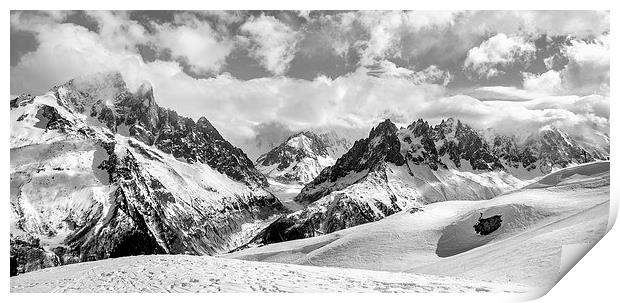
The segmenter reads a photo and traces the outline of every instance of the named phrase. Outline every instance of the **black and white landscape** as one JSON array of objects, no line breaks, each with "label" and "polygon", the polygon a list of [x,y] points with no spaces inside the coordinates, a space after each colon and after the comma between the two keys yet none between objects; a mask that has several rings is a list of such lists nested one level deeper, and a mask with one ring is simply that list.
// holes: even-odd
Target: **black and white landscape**
[{"label": "black and white landscape", "polygon": [[387,11],[337,12],[247,11],[118,11],[72,12],[12,11],[11,16],[10,179],[10,292],[500,292],[538,294],[547,292],[575,262],[562,254],[566,247],[590,248],[607,233],[610,201],[609,12],[581,11],[453,11],[449,12]]}]

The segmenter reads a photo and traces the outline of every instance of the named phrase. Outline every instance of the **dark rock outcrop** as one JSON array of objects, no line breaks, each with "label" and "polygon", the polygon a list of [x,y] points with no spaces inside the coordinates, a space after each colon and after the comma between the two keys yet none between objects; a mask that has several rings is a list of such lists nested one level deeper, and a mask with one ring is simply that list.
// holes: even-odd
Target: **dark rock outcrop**
[{"label": "dark rock outcrop", "polygon": [[[467,161],[474,170],[494,170],[504,168],[497,157],[493,154],[489,146],[480,134],[467,125],[450,118],[433,127],[429,126],[428,122],[420,119],[412,124],[408,127],[414,138],[419,139],[421,144],[411,146],[407,152],[407,158],[415,164],[426,164],[434,170],[441,168],[447,168],[447,163],[442,162],[441,157],[447,155],[456,168],[461,168],[461,160]],[[404,136],[410,141],[413,138]]]},{"label": "dark rock outcrop", "polygon": [[528,137],[524,140],[519,140],[513,136],[506,136],[502,135],[494,137],[492,149],[499,158],[503,160],[506,166],[514,168],[523,168],[527,170],[533,170],[537,169],[544,173],[549,173],[552,167],[565,167],[572,163],[585,163],[597,160],[606,159],[607,157],[604,151],[583,146],[568,135],[556,128],[550,127]]},{"label": "dark rock outcrop", "polygon": [[481,235],[487,235],[495,231],[501,227],[502,219],[501,220],[501,215],[496,215],[486,218],[482,218],[483,214],[481,213],[477,223],[473,226],[473,227],[476,232],[477,233]]},{"label": "dark rock outcrop", "polygon": [[340,157],[333,166],[325,169],[311,182],[305,185],[301,192],[295,199],[296,201],[312,202],[340,188],[328,187],[321,187],[321,185],[327,182],[335,182],[353,172],[374,171],[385,162],[393,163],[396,165],[404,165],[405,159],[400,152],[400,143],[397,133],[397,127],[388,119],[371,130],[368,137],[356,141],[346,154]]},{"label": "dark rock outcrop", "polygon": [[60,262],[57,256],[52,253],[45,251],[41,245],[39,239],[31,236],[15,237],[11,234],[10,241],[10,276],[14,276],[22,273],[60,265]]},{"label": "dark rock outcrop", "polygon": [[10,100],[10,107],[11,109],[16,108],[22,105],[28,104],[33,102],[35,97],[30,94],[24,94],[17,96],[17,97]]}]

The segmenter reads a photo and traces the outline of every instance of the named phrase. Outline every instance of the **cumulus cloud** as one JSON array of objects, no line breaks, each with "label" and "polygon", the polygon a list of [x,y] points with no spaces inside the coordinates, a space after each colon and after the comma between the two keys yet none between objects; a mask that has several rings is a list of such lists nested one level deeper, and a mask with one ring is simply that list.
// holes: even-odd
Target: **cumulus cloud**
[{"label": "cumulus cloud", "polygon": [[250,46],[250,54],[261,62],[264,67],[276,75],[282,75],[288,68],[289,63],[293,60],[296,50],[296,46],[301,37],[298,33],[274,17],[272,16],[267,16],[263,14],[259,17],[252,17],[243,24],[240,28],[241,32],[248,35]]},{"label": "cumulus cloud", "polygon": [[522,37],[517,36],[509,37],[502,33],[500,33],[483,42],[480,46],[475,47],[468,51],[467,56],[464,62],[464,68],[480,78],[484,78],[488,79],[499,75],[504,72],[500,69],[520,62],[528,63],[536,49],[533,43]]},{"label": "cumulus cloud", "polygon": [[571,45],[565,47],[564,52],[570,61],[562,72],[562,77],[565,85],[573,90],[582,91],[587,91],[604,92],[609,90],[610,70],[610,59],[609,36],[605,35],[591,42],[575,40],[571,41]]},{"label": "cumulus cloud", "polygon": [[18,30],[37,30],[49,24],[63,21],[71,12],[65,11],[16,11],[11,13],[10,20],[11,28]]},{"label": "cumulus cloud", "polygon": [[215,31],[208,22],[198,20],[194,15],[183,14],[175,15],[175,20],[174,24],[168,23],[161,25],[156,25],[158,32],[156,46],[162,48],[169,49],[172,55],[177,58],[185,58],[195,73],[204,73],[214,71],[219,71],[221,67],[225,62],[226,57],[230,54],[234,47],[234,43],[230,38]]},{"label": "cumulus cloud", "polygon": [[523,72],[523,85],[524,89],[535,92],[542,92],[550,94],[588,94],[597,93],[608,94],[609,90],[610,72],[610,53],[608,36],[606,35],[590,41],[576,40],[570,41],[570,44],[564,46],[561,54],[567,58],[567,64],[561,71],[549,70],[540,74]]},{"label": "cumulus cloud", "polygon": [[151,38],[144,27],[137,22],[129,19],[129,13],[126,11],[89,11],[85,13],[96,21],[99,29],[99,39],[101,43],[112,49],[134,49],[137,44],[147,43]]},{"label": "cumulus cloud", "polygon": [[508,36],[537,37],[542,35],[553,36],[569,36],[579,39],[599,36],[609,31],[609,12],[601,11],[363,11],[359,12],[348,12],[316,18],[320,25],[321,32],[326,32],[331,35],[325,38],[330,41],[334,49],[341,55],[347,55],[351,47],[360,54],[360,65],[370,65],[385,59],[400,57],[410,60],[422,60],[438,66],[452,65],[466,55],[468,50],[477,46],[491,35],[502,33]]},{"label": "cumulus cloud", "polygon": [[408,12],[396,11],[364,11],[359,13],[357,20],[367,32],[369,37],[364,43],[358,43],[361,54],[361,65],[369,65],[388,56],[394,56],[399,57],[403,55],[400,50],[400,46],[403,36],[420,30],[425,28],[447,26],[453,22],[456,12],[428,11],[412,11]]},{"label": "cumulus cloud", "polygon": [[609,31],[609,11],[565,11],[567,10],[555,11],[542,10],[536,11],[519,10],[507,11],[484,11],[469,11],[463,12],[456,21],[455,25],[460,31],[473,32],[478,34],[491,33],[504,33],[508,35],[513,35],[518,34],[532,36],[546,35],[551,36],[565,36],[569,35],[576,38],[581,39],[598,36]]},{"label": "cumulus cloud", "polygon": [[36,51],[25,54],[16,66],[12,67],[10,72],[11,82],[11,91],[41,93],[55,85],[63,83],[73,78],[97,72],[124,68],[128,61],[136,60],[141,61],[141,57],[132,52],[123,49],[111,50],[102,41],[100,36],[83,27],[67,23],[63,24],[48,24],[37,29],[37,38],[39,45]]}]

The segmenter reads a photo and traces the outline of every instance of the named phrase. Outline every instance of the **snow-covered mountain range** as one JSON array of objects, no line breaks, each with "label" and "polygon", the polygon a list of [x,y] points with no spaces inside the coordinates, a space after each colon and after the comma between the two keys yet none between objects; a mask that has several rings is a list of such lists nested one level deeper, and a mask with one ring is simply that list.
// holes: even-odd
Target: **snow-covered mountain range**
[{"label": "snow-covered mountain range", "polygon": [[502,193],[525,186],[527,180],[542,176],[556,169],[591,161],[608,159],[608,148],[582,145],[562,131],[554,128],[546,128],[520,142],[516,137],[496,136],[489,140],[486,135],[455,119],[447,119],[434,126],[421,119],[406,127],[399,128],[388,119],[371,130],[367,138],[356,141],[349,151],[336,161],[334,165],[325,169],[312,181],[305,185],[294,199],[305,208],[280,218],[257,235],[246,247],[315,236],[378,220],[402,210],[417,209],[429,203],[451,200],[476,200],[489,199]]},{"label": "snow-covered mountain range", "polygon": [[[158,255],[123,257],[52,268],[19,275],[10,279],[11,292],[325,292],[508,292],[511,300],[531,300],[544,294],[604,235],[609,223],[609,161],[601,161],[558,170],[521,189],[509,192],[488,200],[472,201],[449,201],[427,205],[421,211],[403,211],[382,220],[316,237],[266,245],[219,256]],[[486,217],[499,216],[502,224],[489,235],[477,234],[474,227],[482,215]]]},{"label": "snow-covered mountain range", "polygon": [[48,266],[88,260],[139,254],[170,253],[212,254],[233,248],[249,240],[252,235],[244,232],[245,227],[286,211],[278,199],[264,189],[268,182],[245,154],[222,137],[205,117],[195,121],[156,105],[150,85],[144,83],[136,93],[129,92],[120,74],[106,73],[72,80],[40,96],[23,95],[11,101],[11,185],[11,263],[22,272]]},{"label": "snow-covered mountain range", "polygon": [[421,119],[401,128],[387,119],[374,127],[365,138],[355,141],[335,131],[306,130],[289,136],[286,140],[258,158],[256,166],[243,151],[225,139],[204,116],[196,121],[156,105],[152,86],[147,83],[131,93],[119,73],[104,73],[72,80],[40,96],[23,95],[11,100],[11,269],[20,272],[82,261],[141,254],[188,254],[209,255],[273,243],[317,236],[380,220],[400,212],[415,213],[436,202],[455,200],[485,200],[521,188],[552,171],[586,162],[608,159],[609,147],[588,145],[556,128],[547,127],[524,138],[480,132],[459,121],[449,118],[433,126]]}]

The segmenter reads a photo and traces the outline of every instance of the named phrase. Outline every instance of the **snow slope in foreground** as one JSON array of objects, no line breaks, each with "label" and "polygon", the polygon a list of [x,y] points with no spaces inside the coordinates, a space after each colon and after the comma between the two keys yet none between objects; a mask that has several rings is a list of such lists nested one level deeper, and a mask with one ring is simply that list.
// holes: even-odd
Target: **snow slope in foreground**
[{"label": "snow slope in foreground", "polygon": [[[489,200],[440,202],[424,206],[418,211],[403,211],[379,221],[362,225],[321,236],[251,248],[226,255],[225,257],[258,261],[416,273],[524,284],[532,286],[532,291],[545,291],[556,283],[565,268],[561,268],[562,247],[566,245],[579,244],[593,245],[606,233],[609,209],[609,162],[595,162],[561,170],[553,173],[525,188],[507,193]],[[486,217],[501,215],[503,221],[500,228],[485,237],[474,232],[473,225],[477,223],[481,212]]]},{"label": "snow slope in foreground", "polygon": [[257,262],[201,256],[175,255],[152,255],[117,258],[49,268],[12,277],[10,281],[11,292],[346,292],[520,292],[525,292],[525,286],[502,284],[445,277],[440,277],[403,273],[397,273],[352,269],[331,268]]}]

